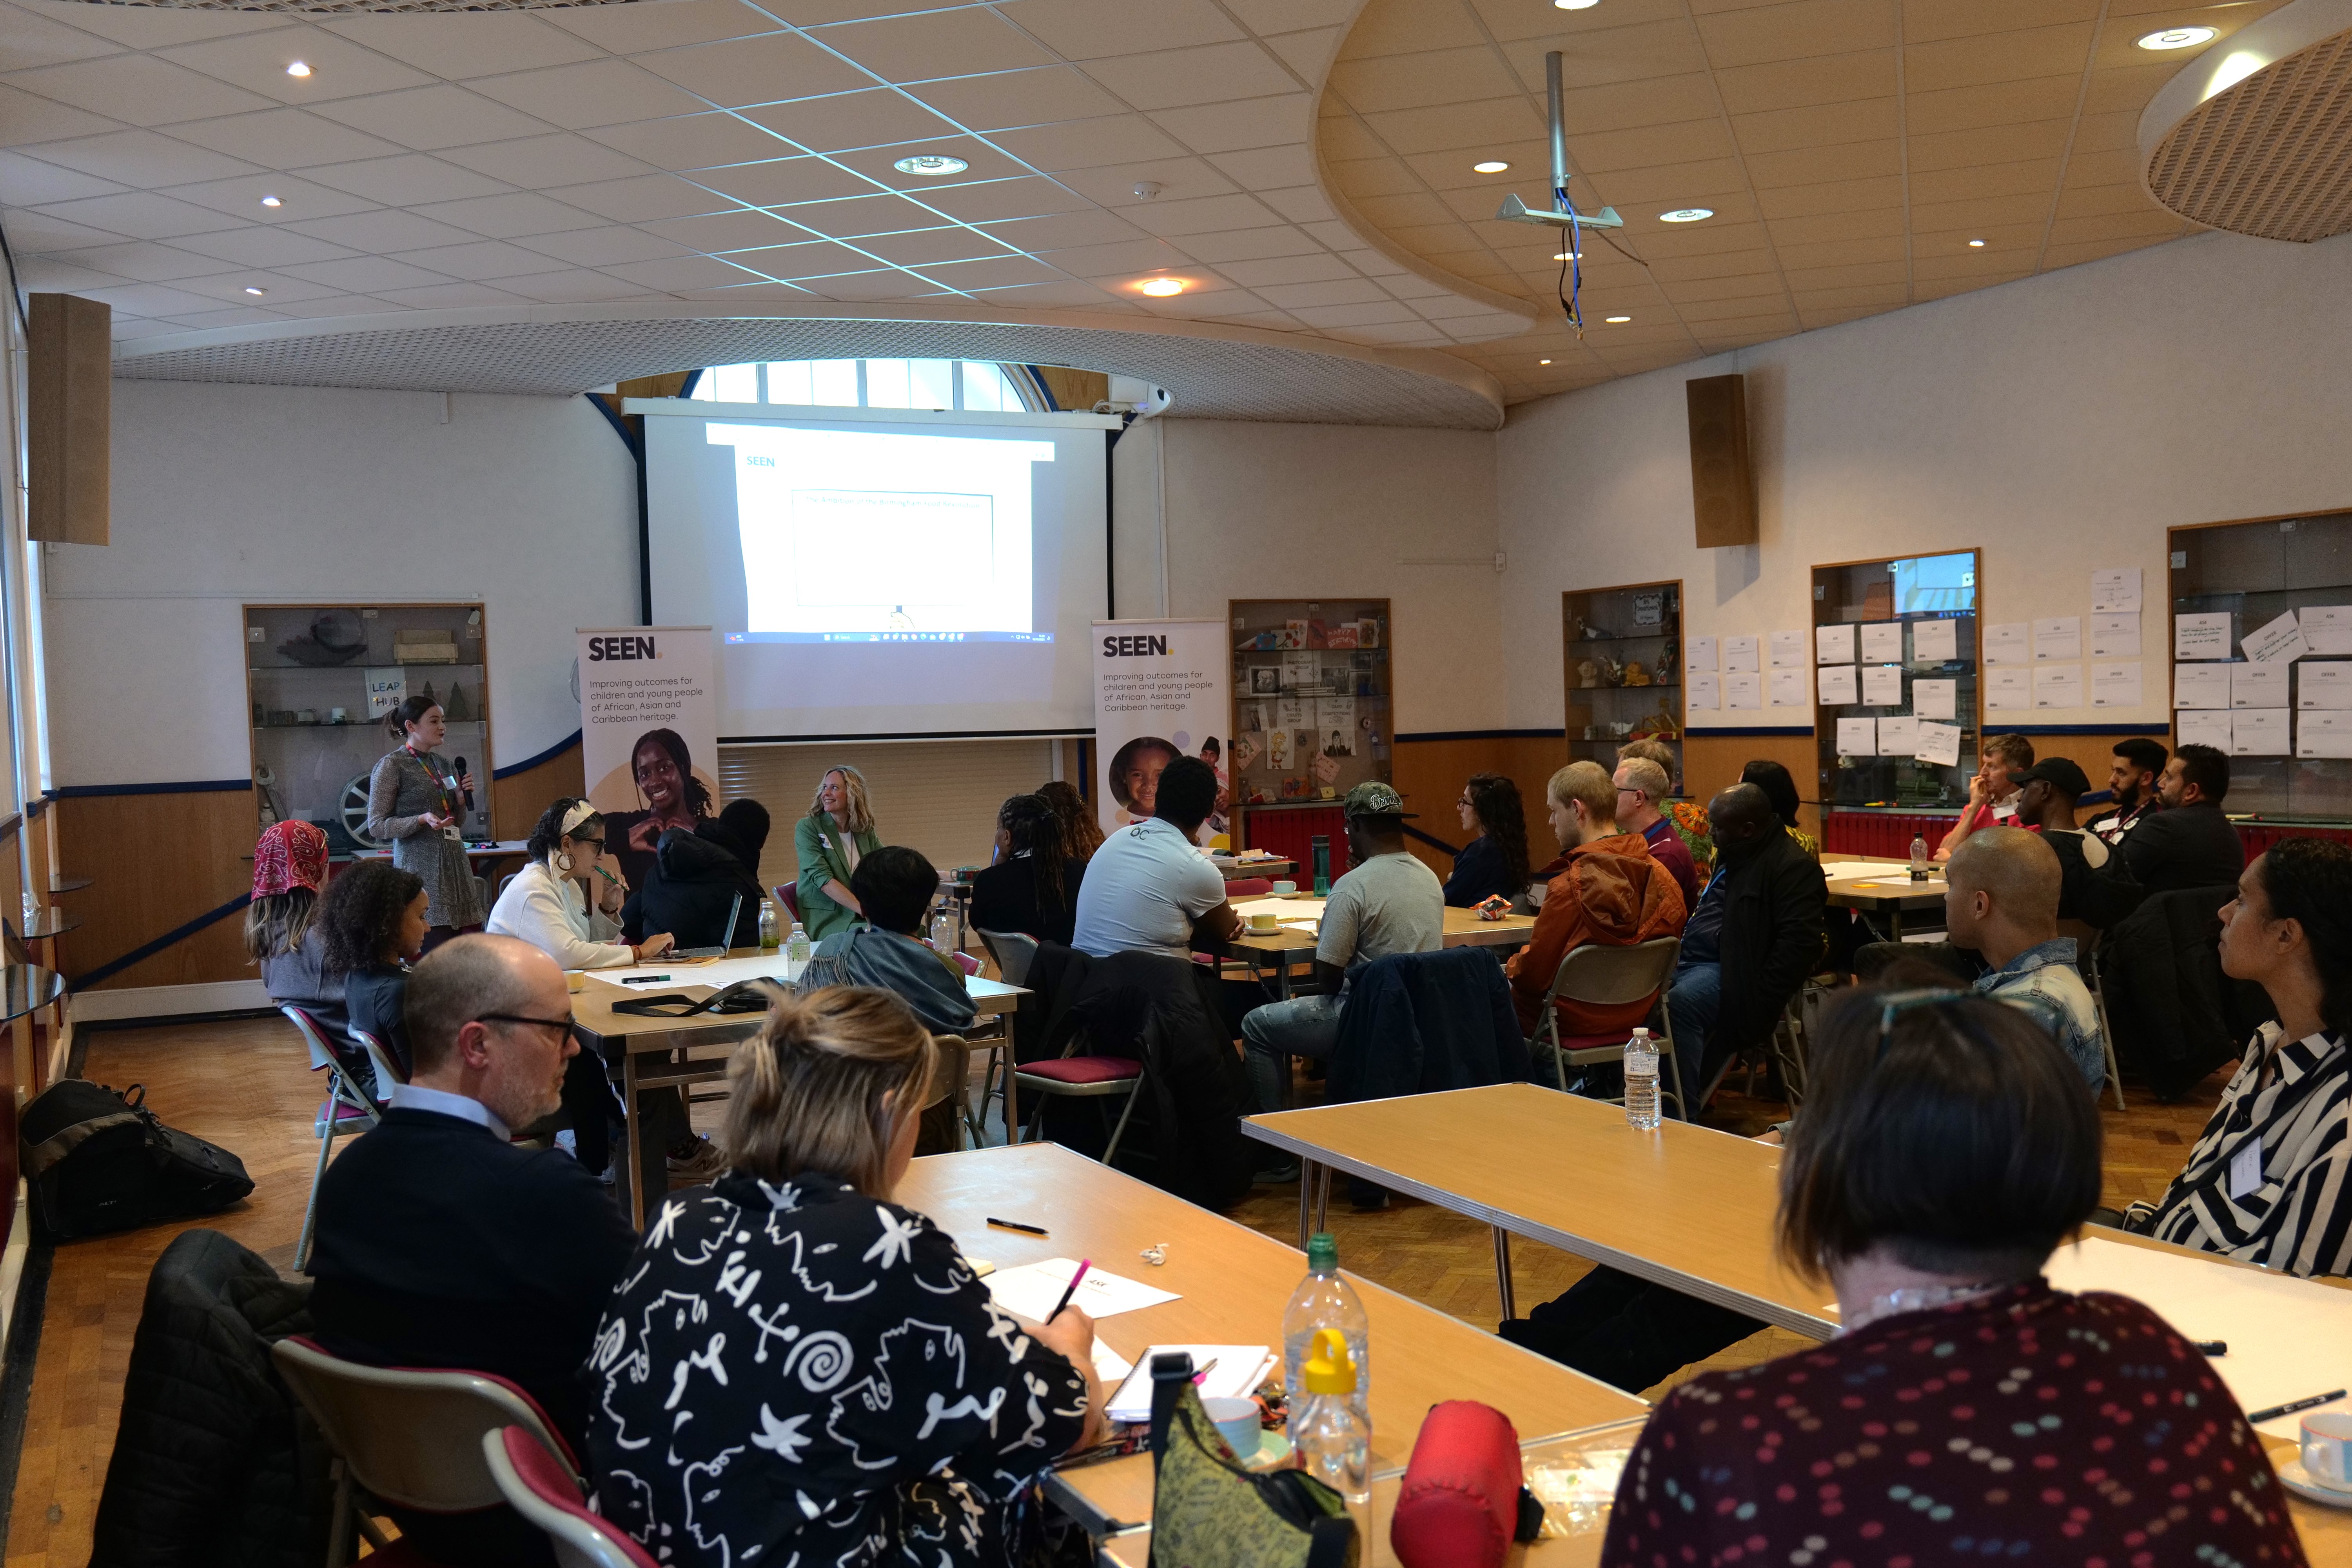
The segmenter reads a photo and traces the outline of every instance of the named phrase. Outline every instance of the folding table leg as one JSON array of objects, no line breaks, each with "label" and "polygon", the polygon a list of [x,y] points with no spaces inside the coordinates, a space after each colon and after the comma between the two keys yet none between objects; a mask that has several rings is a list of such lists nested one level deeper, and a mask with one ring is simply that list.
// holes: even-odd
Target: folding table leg
[{"label": "folding table leg", "polygon": [[1494,1226],[1492,1231],[1502,1320],[1507,1321],[1516,1318],[1509,1233],[1500,1226]]},{"label": "folding table leg", "polygon": [[646,1205],[642,1154],[643,1132],[638,1095],[638,1054],[633,1051],[625,1052],[623,1068],[623,1100],[625,1134],[625,1163],[620,1175],[629,1183],[632,1217],[635,1227],[641,1233],[645,1227]]},{"label": "folding table leg", "polygon": [[1299,1220],[1298,1247],[1303,1253],[1307,1249],[1315,1228],[1313,1194],[1320,1168],[1315,1162],[1302,1158],[1299,1163]]}]

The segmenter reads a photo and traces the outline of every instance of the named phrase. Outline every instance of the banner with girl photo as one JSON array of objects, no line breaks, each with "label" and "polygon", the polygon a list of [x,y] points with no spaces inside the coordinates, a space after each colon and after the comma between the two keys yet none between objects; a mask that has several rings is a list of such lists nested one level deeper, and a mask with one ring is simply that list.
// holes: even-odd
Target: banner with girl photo
[{"label": "banner with girl photo", "polygon": [[583,629],[577,633],[583,770],[589,800],[605,818],[606,847],[633,887],[641,886],[660,834],[667,826],[691,827],[716,810],[717,716],[712,628],[706,626]]},{"label": "banner with girl photo", "polygon": [[1231,780],[1223,732],[1231,714],[1225,629],[1221,621],[1122,620],[1095,622],[1097,804],[1099,823],[1106,833],[1152,816],[1159,775],[1177,756],[1198,755],[1215,770],[1220,784],[1217,810],[1202,831],[1203,844],[1223,845]]}]

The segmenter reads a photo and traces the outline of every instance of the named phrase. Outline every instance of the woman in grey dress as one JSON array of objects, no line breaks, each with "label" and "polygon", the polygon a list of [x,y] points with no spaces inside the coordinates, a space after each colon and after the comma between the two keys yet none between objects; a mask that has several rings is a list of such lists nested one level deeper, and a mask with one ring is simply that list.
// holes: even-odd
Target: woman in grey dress
[{"label": "woman in grey dress", "polygon": [[386,729],[402,743],[380,761],[372,773],[366,832],[391,847],[394,865],[421,878],[428,899],[426,951],[457,933],[479,930],[487,915],[480,888],[473,874],[462,836],[463,802],[475,787],[471,773],[461,775],[436,750],[446,731],[441,705],[423,696],[411,696],[389,715]]}]

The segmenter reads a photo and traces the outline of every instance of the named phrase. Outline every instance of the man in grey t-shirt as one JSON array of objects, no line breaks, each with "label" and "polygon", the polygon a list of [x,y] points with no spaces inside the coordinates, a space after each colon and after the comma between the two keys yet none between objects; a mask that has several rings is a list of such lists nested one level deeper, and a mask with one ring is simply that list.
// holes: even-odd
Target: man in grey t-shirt
[{"label": "man in grey t-shirt", "polygon": [[1374,959],[1402,953],[1434,952],[1442,948],[1444,910],[1443,887],[1434,873],[1405,849],[1403,798],[1387,784],[1369,782],[1350,790],[1344,805],[1353,868],[1333,884],[1320,923],[1315,963],[1317,994],[1258,1006],[1242,1020],[1256,1110],[1280,1110],[1286,1056],[1304,1056],[1328,1060],[1337,1042],[1348,973]]}]

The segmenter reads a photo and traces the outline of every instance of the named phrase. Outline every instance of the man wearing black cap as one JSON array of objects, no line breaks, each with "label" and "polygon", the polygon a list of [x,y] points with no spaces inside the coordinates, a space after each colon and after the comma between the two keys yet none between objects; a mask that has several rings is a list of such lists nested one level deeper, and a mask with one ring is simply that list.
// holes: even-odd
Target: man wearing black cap
[{"label": "man wearing black cap", "polygon": [[2088,776],[2073,760],[2053,756],[2007,776],[2018,792],[2016,825],[2042,834],[2057,856],[2063,877],[2057,919],[2080,920],[2103,930],[2137,905],[2143,892],[2125,876],[2107,843],[2076,826],[2077,802],[2089,789]]}]

